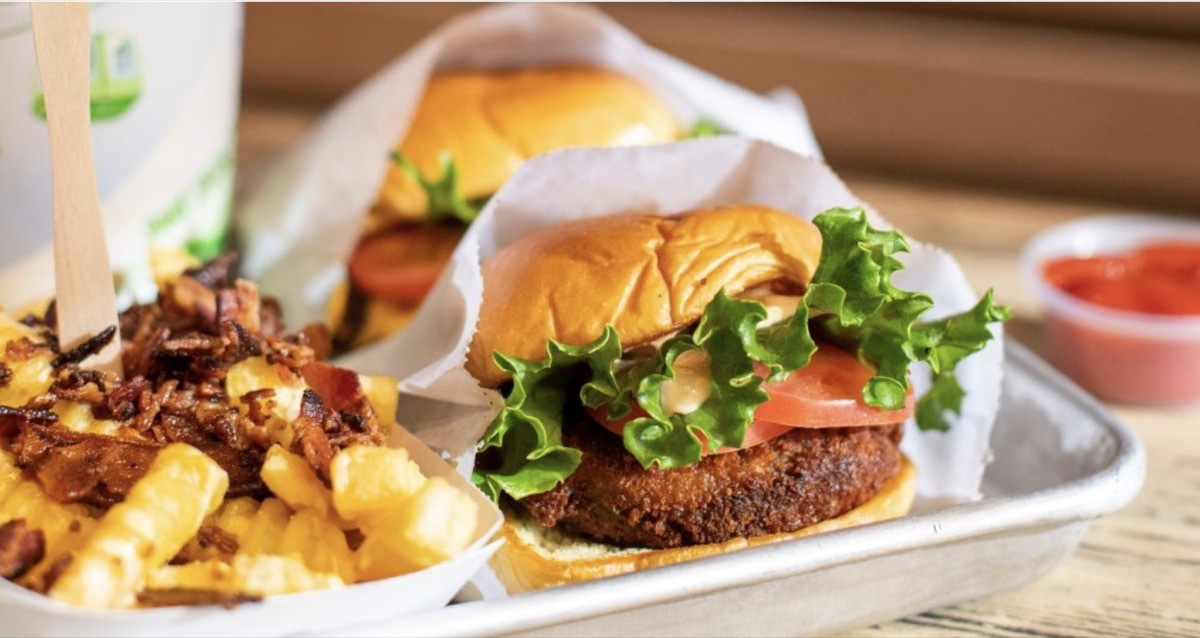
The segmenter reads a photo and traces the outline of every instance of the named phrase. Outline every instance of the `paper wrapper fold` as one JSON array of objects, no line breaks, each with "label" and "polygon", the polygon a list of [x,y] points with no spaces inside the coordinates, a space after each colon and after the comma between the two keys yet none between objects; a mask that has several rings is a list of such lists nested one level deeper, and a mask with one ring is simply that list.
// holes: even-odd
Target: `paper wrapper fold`
[{"label": "paper wrapper fold", "polygon": [[388,154],[404,136],[430,74],[441,68],[497,69],[576,64],[606,67],[634,78],[660,95],[684,127],[703,117],[714,121],[725,129],[741,135],[769,140],[796,152],[819,157],[819,150],[797,97],[785,91],[770,99],[748,92],[645,45],[625,29],[596,10],[582,6],[534,5],[500,5],[469,13],[444,25],[339,102],[263,181],[238,214],[245,274],[282,302],[287,319],[294,325],[326,319],[326,304],[334,288],[345,278],[345,263],[359,235],[366,212],[375,201],[388,166]]}]

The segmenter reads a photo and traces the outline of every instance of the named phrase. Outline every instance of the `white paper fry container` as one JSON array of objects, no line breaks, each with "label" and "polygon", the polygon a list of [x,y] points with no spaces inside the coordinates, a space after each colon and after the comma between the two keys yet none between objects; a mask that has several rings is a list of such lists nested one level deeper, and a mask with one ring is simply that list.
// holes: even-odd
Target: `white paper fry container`
[{"label": "white paper fry container", "polygon": [[345,278],[345,264],[358,237],[365,214],[377,196],[388,165],[388,152],[403,138],[430,74],[441,68],[499,69],[583,63],[610,69],[634,78],[656,92],[684,125],[706,117],[733,133],[771,141],[801,154],[821,156],[806,117],[795,96],[770,99],[751,93],[651,48],[600,12],[586,7],[547,5],[506,5],[480,9],[445,24],[341,101],[265,179],[238,215],[245,275],[257,280],[264,291],[279,298],[291,322],[324,321],[327,300],[335,286]]},{"label": "white paper fry container", "polygon": [[[493,199],[465,235],[447,268],[407,330],[347,356],[342,364],[367,372],[385,370],[401,379],[402,417],[418,436],[435,447],[468,456],[503,401],[497,392],[481,389],[463,366],[482,300],[481,262],[522,235],[557,222],[629,212],[664,214],[741,203],[768,205],[809,219],[832,207],[865,206],[823,162],[761,141],[722,136],[663,145],[615,149],[574,149],[551,152],[527,162]],[[919,432],[912,420],[907,424],[902,447],[918,469],[919,507],[929,508],[978,498],[981,476],[988,459],[990,430],[998,408],[1003,351],[1000,325],[991,326],[998,339],[960,364],[956,373],[967,394],[960,417],[948,432]],[[931,294],[936,304],[925,320],[969,310],[979,299],[952,256],[930,245],[912,242],[912,252],[898,255],[906,267],[892,278],[897,287]],[[922,364],[912,369],[912,379],[918,395],[929,387],[929,369]],[[868,207],[872,223],[878,227],[890,226]]]},{"label": "white paper fry container", "polygon": [[406,448],[425,476],[441,476],[469,494],[478,505],[479,517],[471,545],[454,559],[412,574],[335,589],[276,596],[226,609],[217,606],[175,607],[122,611],[91,611],[64,605],[0,579],[0,636],[279,636],[304,632],[329,632],[341,627],[384,620],[405,614],[443,607],[486,562],[503,541],[489,542],[503,519],[498,509],[434,452],[402,428],[394,428],[390,445]]}]

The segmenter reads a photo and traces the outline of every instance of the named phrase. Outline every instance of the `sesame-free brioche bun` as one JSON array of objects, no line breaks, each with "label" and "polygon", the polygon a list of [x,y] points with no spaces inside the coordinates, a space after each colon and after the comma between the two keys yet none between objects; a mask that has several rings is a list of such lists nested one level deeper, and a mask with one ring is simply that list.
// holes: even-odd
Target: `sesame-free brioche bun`
[{"label": "sesame-free brioche bun", "polygon": [[900,472],[866,503],[834,519],[829,519],[794,532],[735,539],[720,543],[657,550],[641,549],[623,549],[578,538],[541,525],[529,516],[510,510],[505,512],[506,521],[500,531],[505,542],[490,561],[490,565],[510,594],[578,582],[725,553],[731,551],[905,516],[912,507],[916,490],[916,469],[904,456]]},{"label": "sesame-free brioche bun", "polygon": [[596,340],[611,323],[626,348],[646,343],[698,320],[707,305],[722,288],[731,296],[763,283],[781,281],[808,284],[820,258],[821,236],[816,227],[804,219],[765,206],[736,205],[668,217],[631,214],[586,219],[549,226],[525,236],[491,256],[483,265],[484,296],[476,331],[468,353],[467,370],[485,386],[496,387],[509,378],[492,362],[493,351],[524,359],[544,359],[548,339],[577,346]]},{"label": "sesame-free brioche bun", "polygon": [[[461,191],[467,200],[491,195],[513,174],[524,160],[547,151],[568,147],[637,145],[673,141],[679,132],[674,116],[653,92],[623,75],[592,67],[555,67],[503,72],[470,71],[439,73],[430,79],[406,135],[396,150],[408,158],[427,179],[436,180],[442,175],[442,156],[454,159]],[[420,218],[427,213],[427,198],[421,187],[397,166],[390,166],[373,212],[385,218]]]}]

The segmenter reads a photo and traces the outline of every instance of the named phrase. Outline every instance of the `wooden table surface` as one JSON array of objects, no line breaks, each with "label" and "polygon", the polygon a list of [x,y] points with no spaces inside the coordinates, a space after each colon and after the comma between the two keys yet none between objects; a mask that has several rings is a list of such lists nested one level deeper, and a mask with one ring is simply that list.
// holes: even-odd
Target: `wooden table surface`
[{"label": "wooden table surface", "polygon": [[[1135,430],[1145,445],[1148,467],[1144,488],[1127,508],[1094,522],[1078,549],[1053,572],[1019,589],[851,632],[849,636],[1131,636],[1135,635],[1200,636],[1200,407],[1160,409],[1113,405],[1112,410]],[[999,301],[1011,305],[1017,314],[1009,329],[1011,336],[1040,352],[1041,329],[1039,308],[1019,280],[1017,263],[1020,246],[1040,230],[1073,217],[1114,211],[1100,204],[1051,200],[1008,193],[992,193],[864,175],[843,175],[852,190],[912,237],[942,246],[956,256],[977,289],[994,286]],[[271,162],[315,120],[315,111],[286,109],[264,104],[248,104],[243,106],[239,128],[238,166],[239,194],[251,189]]]}]

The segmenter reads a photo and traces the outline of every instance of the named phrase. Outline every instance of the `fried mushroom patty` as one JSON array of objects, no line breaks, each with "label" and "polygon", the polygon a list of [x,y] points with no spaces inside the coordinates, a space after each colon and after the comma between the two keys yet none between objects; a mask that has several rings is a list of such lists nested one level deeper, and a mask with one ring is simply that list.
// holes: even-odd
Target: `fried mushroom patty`
[{"label": "fried mushroom patty", "polygon": [[563,443],[583,451],[581,466],[554,490],[518,501],[541,523],[599,542],[624,547],[666,548],[720,542],[735,538],[794,531],[841,515],[869,500],[901,470],[901,456],[898,446],[903,428],[899,424],[875,427],[813,429],[800,427],[776,438],[737,452],[707,456],[692,466],[668,470],[643,468],[624,447],[621,439],[597,425],[578,421],[563,428]]}]

